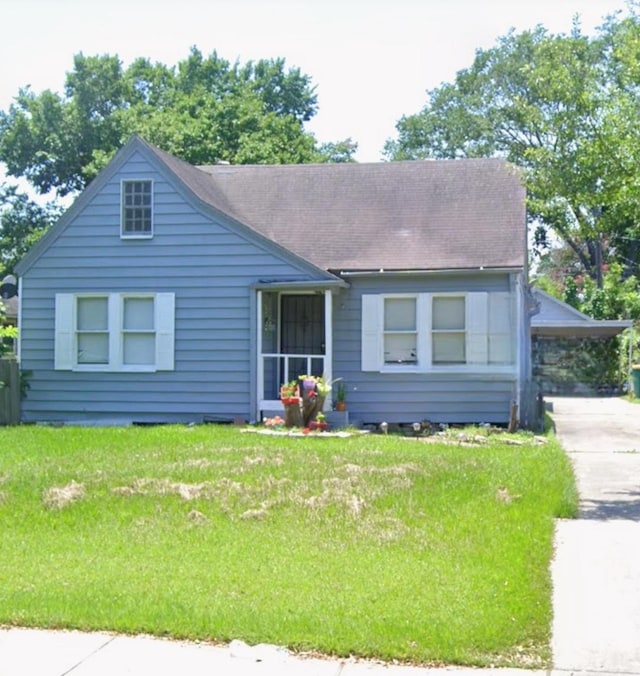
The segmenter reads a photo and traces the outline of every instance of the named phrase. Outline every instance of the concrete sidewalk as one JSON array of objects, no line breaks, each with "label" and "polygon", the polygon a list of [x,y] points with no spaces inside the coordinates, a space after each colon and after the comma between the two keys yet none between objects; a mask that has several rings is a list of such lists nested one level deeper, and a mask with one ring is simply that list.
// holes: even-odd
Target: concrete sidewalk
[{"label": "concrete sidewalk", "polygon": [[554,398],[550,400],[557,436],[574,464],[580,495],[580,519],[572,521],[558,521],[556,529],[556,552],[552,567],[554,588],[553,657],[556,670],[640,674],[640,406],[618,398]]},{"label": "concrete sidewalk", "polygon": [[[15,628],[11,629],[0,629],[0,676],[270,676],[488,676],[493,670],[454,668],[425,668],[349,660],[335,660],[299,657],[270,646],[250,648],[240,642],[221,647],[211,645],[165,640],[148,637],[130,637],[100,633],[62,632]],[[499,669],[500,676],[548,676],[544,671],[524,671],[513,669]]]}]

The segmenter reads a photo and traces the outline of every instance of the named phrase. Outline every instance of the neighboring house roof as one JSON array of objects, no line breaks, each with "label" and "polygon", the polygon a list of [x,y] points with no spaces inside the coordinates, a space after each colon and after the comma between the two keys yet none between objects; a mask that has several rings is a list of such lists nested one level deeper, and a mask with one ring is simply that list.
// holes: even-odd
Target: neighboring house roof
[{"label": "neighboring house roof", "polygon": [[526,225],[525,192],[520,175],[512,165],[498,159],[480,159],[301,165],[216,165],[196,168],[150,145],[146,144],[202,201],[231,216],[322,269],[337,271],[370,270],[439,270],[507,268],[524,269],[526,262]]},{"label": "neighboring house roof", "polygon": [[538,312],[531,319],[531,329],[532,335],[547,337],[586,338],[607,338],[612,337],[631,327],[633,323],[631,320],[596,320],[580,312],[571,306],[551,296],[542,290],[535,288],[532,291],[539,308]]}]

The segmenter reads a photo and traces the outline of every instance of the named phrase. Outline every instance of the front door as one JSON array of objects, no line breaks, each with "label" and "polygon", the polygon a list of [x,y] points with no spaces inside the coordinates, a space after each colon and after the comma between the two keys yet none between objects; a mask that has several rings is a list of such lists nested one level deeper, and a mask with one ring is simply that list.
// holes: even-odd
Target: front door
[{"label": "front door", "polygon": [[[294,355],[305,355],[305,357],[290,359],[288,376],[290,380],[294,379],[308,372],[308,362],[306,357],[310,355],[325,355],[325,299],[324,294],[281,294],[280,299],[280,353]],[[322,376],[323,360],[317,359],[311,359],[311,365],[312,375]]]},{"label": "front door", "polygon": [[331,335],[332,301],[331,291],[325,290],[316,293],[258,290],[258,353],[256,382],[258,419],[264,411],[281,410],[280,388],[283,384],[298,380],[299,376],[307,374],[331,379],[332,342]]}]

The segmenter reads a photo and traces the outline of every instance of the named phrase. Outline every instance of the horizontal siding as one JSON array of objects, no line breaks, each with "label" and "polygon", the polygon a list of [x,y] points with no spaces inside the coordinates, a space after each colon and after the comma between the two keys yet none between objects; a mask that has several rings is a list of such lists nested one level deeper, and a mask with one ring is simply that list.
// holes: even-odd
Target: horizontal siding
[{"label": "horizontal siding", "polygon": [[[196,421],[208,418],[250,418],[251,358],[252,345],[250,333],[251,285],[268,278],[312,280],[309,269],[292,263],[272,247],[238,229],[223,217],[215,218],[195,206],[140,154],[109,180],[29,269],[22,281],[22,368],[30,373],[28,397],[23,402],[24,421]],[[54,344],[54,294],[86,292],[146,291],[175,293],[175,371],[147,373],[70,372],[53,370]],[[150,178],[154,180],[154,237],[149,240],[120,240],[120,180],[124,178]]]},{"label": "horizontal siding", "polygon": [[481,422],[508,423],[511,403],[516,395],[516,376],[489,373],[485,375],[429,373],[417,374],[361,372],[361,294],[384,293],[436,293],[477,291],[494,292],[509,291],[510,283],[508,274],[451,275],[436,276],[391,276],[351,277],[351,289],[341,292],[334,302],[335,315],[333,375],[344,379],[348,387],[348,405],[350,420],[365,423],[377,423],[384,421],[395,423],[406,423],[427,420],[438,423],[476,423]]}]

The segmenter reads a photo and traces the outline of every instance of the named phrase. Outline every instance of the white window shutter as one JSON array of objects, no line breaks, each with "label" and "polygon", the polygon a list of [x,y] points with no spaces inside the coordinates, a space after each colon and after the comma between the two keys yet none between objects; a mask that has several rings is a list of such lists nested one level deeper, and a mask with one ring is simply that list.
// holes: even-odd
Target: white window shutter
[{"label": "white window shutter", "polygon": [[55,299],[55,326],[54,367],[57,370],[71,370],[75,364],[74,345],[74,294],[56,294]]},{"label": "white window shutter", "polygon": [[111,293],[108,297],[109,357],[108,370],[115,371],[120,371],[122,368],[123,352],[122,335],[121,336],[123,308],[122,310],[122,296],[117,293]]},{"label": "white window shutter", "polygon": [[380,371],[381,365],[381,342],[382,338],[381,309],[381,300],[379,295],[362,294],[362,321],[361,325],[362,331],[361,364],[362,371]]},{"label": "white window shutter", "polygon": [[488,294],[485,292],[472,292],[467,294],[466,299],[466,360],[467,364],[488,364]]},{"label": "white window shutter", "polygon": [[416,308],[417,312],[416,323],[418,333],[417,342],[417,349],[418,365],[421,370],[427,368],[431,361],[431,335],[430,331],[431,325],[431,304],[432,294],[428,293],[418,293]]},{"label": "white window shutter", "polygon": [[513,357],[515,350],[514,339],[515,333],[512,318],[512,295],[508,292],[498,292],[489,294],[489,363],[506,364],[513,363]]},{"label": "white window shutter", "polygon": [[156,296],[156,370],[174,370],[175,332],[175,293],[158,293]]}]

